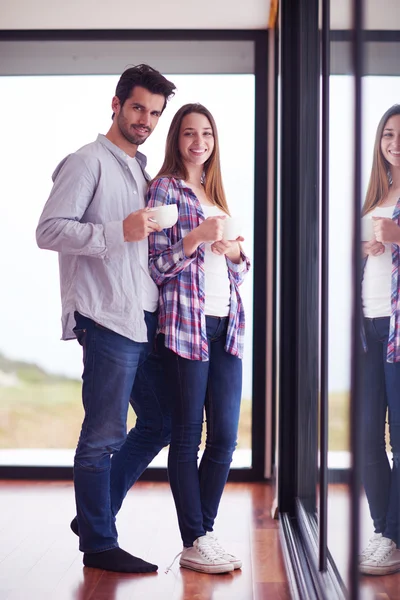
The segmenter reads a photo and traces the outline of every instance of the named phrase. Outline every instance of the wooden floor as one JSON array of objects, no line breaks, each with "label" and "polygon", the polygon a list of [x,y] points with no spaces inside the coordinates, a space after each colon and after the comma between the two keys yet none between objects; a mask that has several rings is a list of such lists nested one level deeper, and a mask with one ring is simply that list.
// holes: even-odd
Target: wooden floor
[{"label": "wooden floor", "polygon": [[215,530],[225,546],[243,559],[243,569],[230,574],[220,575],[201,574],[180,568],[177,560],[169,573],[165,575],[165,569],[182,548],[172,499],[168,483],[138,483],[128,495],[118,518],[121,547],[160,566],[157,574],[141,575],[116,574],[82,567],[82,556],[77,547],[77,539],[69,528],[69,522],[74,513],[73,484],[64,482],[0,482],[0,600],[256,600],[288,600],[290,596],[280,549],[278,524],[270,515],[272,500],[271,488],[265,484],[227,484]]}]

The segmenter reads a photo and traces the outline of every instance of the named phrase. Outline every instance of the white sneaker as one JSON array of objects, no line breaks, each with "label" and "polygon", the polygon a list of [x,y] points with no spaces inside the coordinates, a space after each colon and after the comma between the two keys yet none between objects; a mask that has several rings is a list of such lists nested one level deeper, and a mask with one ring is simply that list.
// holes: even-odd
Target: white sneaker
[{"label": "white sneaker", "polygon": [[383,536],[378,547],[370,558],[361,563],[359,567],[361,573],[373,575],[385,575],[394,573],[400,570],[400,551],[396,546],[395,542]]},{"label": "white sneaker", "polygon": [[212,546],[210,539],[206,536],[201,536],[195,540],[192,547],[186,548],[183,549],[180,560],[180,565],[186,568],[205,573],[222,573],[229,572],[234,570],[232,563],[219,555]]},{"label": "white sneaker", "polygon": [[242,566],[242,561],[235,556],[229,553],[222,547],[217,538],[214,532],[206,532],[206,536],[210,541],[211,545],[218,554],[225,560],[231,563],[234,569],[240,569]]},{"label": "white sneaker", "polygon": [[382,533],[374,533],[372,537],[370,539],[367,546],[359,556],[359,562],[360,564],[366,560],[367,560],[372,556],[379,546],[382,539]]}]

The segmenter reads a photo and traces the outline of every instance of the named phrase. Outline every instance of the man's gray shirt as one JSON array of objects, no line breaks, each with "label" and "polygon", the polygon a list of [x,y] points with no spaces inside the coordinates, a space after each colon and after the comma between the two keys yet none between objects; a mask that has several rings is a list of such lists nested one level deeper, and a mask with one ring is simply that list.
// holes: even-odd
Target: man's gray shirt
[{"label": "man's gray shirt", "polygon": [[[61,161],[53,174],[54,185],[39,221],[36,233],[37,243],[40,248],[53,250],[59,252],[60,281],[62,309],[62,340],[76,338],[72,329],[75,325],[74,310],[90,318],[107,328],[137,342],[147,342],[147,334],[142,303],[138,244],[134,242],[124,242],[123,221],[130,213],[139,209],[138,188],[127,161],[127,155],[104,136],[100,134],[96,141],[85,146]],[[145,171],[146,159],[140,152],[135,155],[147,179]]]}]

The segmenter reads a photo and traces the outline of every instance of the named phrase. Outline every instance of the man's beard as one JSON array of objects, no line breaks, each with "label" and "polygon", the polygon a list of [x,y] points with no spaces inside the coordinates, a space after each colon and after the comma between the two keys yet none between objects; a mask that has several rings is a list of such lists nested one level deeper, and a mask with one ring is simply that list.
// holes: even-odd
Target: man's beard
[{"label": "man's beard", "polygon": [[125,138],[128,142],[134,145],[140,145],[144,143],[147,139],[151,133],[151,129],[147,127],[145,128],[148,132],[147,135],[135,134],[135,126],[130,126],[130,128],[127,127],[125,122],[122,122],[122,119],[118,119],[118,125],[121,133]]}]

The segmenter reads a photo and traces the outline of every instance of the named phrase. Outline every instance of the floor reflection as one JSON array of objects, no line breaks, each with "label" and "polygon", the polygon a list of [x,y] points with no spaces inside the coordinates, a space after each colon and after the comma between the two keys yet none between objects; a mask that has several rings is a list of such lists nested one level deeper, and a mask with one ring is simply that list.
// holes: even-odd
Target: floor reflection
[{"label": "floor reflection", "polygon": [[[118,598],[134,598],[145,597],[145,594],[151,593],[151,589],[148,584],[157,577],[158,573],[138,574],[128,574],[105,572],[97,569],[85,568],[82,569],[83,579],[77,587],[73,596],[73,600],[88,600],[97,597],[95,591],[101,579],[101,598],[105,600],[118,600]],[[146,597],[151,599],[151,594]]]},{"label": "floor reflection", "polygon": [[[343,580],[347,585],[348,579],[349,551],[348,547],[350,524],[350,498],[348,486],[343,484],[331,484],[328,488],[328,547]],[[400,573],[381,577],[360,575],[361,587],[361,600],[400,600]],[[360,548],[365,547],[373,531],[368,505],[365,495],[362,492],[360,512],[361,517]]]},{"label": "floor reflection", "polygon": [[186,600],[192,598],[198,600],[215,600],[217,596],[226,598],[233,597],[233,592],[228,590],[232,584],[235,583],[235,596],[237,598],[238,580],[242,575],[242,570],[236,570],[231,573],[217,575],[201,574],[192,572],[186,569],[180,569],[179,580],[180,592],[176,596],[176,600]]},{"label": "floor reflection", "polygon": [[[237,570],[231,573],[216,575],[198,573],[178,567],[166,574],[162,572],[143,575],[110,573],[94,569],[82,568],[82,579],[74,591],[71,600],[92,600],[96,599],[113,600],[133,599],[138,600],[154,600],[164,598],[173,598],[173,600],[187,600],[196,598],[196,600],[216,600],[220,598],[234,598],[240,600],[248,600],[248,585],[241,590],[240,580],[243,571]],[[164,581],[161,589],[154,589],[154,578],[162,578]],[[234,589],[230,588],[234,584]]]}]

